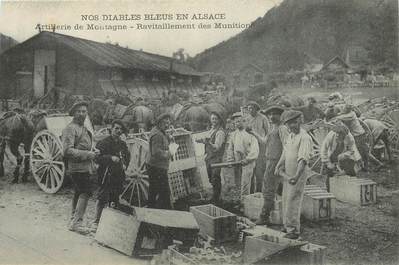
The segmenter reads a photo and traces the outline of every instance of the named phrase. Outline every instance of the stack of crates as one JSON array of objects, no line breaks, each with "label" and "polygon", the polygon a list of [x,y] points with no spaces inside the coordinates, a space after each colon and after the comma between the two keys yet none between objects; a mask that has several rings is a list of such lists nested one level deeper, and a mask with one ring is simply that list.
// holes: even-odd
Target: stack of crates
[{"label": "stack of crates", "polygon": [[306,219],[314,221],[318,221],[329,220],[335,218],[335,214],[336,200],[335,196],[331,193],[327,192],[327,191],[324,187],[320,187],[315,185],[306,185],[305,187],[304,196],[303,200],[301,213]]},{"label": "stack of crates", "polygon": [[168,173],[168,177],[169,185],[171,193],[171,202],[173,203],[180,199],[185,197],[192,193],[202,190],[200,176],[196,172],[196,166],[197,168],[194,146],[191,136],[191,132],[186,131],[182,129],[176,129],[173,133],[174,140],[179,146],[174,156],[171,158]]},{"label": "stack of crates", "polygon": [[369,179],[362,179],[344,175],[346,176],[340,176],[334,177],[329,179],[330,183],[330,190],[336,197],[339,200],[362,206],[376,203],[377,199],[377,187],[375,182]]}]

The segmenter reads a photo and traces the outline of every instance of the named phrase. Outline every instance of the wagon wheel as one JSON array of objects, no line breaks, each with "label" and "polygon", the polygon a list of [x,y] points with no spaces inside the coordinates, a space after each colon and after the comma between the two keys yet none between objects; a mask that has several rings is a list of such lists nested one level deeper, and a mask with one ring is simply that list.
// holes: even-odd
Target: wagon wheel
[{"label": "wagon wheel", "polygon": [[399,110],[395,108],[395,110],[389,112],[384,115],[381,120],[387,125],[389,134],[389,140],[393,151],[398,152],[399,152]]},{"label": "wagon wheel", "polygon": [[65,168],[63,160],[63,151],[62,144],[59,138],[47,130],[42,130],[33,139],[30,152],[30,165],[32,174],[40,188],[47,193],[56,193],[62,186],[64,180]]},{"label": "wagon wheel", "polygon": [[313,147],[312,154],[309,161],[309,168],[312,170],[320,173],[322,169],[321,166],[321,158],[320,151],[323,141],[329,132],[330,131],[330,127],[326,124],[323,122],[319,122],[310,127],[308,127],[307,130],[312,139],[313,143]]},{"label": "wagon wheel", "polygon": [[146,162],[148,154],[149,146],[148,142],[144,140],[137,138],[127,139],[127,142],[131,156],[130,162],[127,170],[126,171],[126,183],[123,190],[122,194],[120,196],[121,203],[140,207],[146,205],[148,198],[148,192],[149,184],[146,166],[145,162]]}]

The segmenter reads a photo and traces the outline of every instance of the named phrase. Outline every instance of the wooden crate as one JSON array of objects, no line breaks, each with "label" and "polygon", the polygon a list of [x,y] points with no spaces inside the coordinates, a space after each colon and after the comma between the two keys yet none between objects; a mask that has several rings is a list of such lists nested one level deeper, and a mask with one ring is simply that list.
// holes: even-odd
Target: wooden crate
[{"label": "wooden crate", "polygon": [[259,192],[257,193],[251,194],[244,197],[244,203],[243,201],[244,207],[244,216],[245,216],[252,220],[257,220],[260,216],[261,215],[264,203],[263,194]]},{"label": "wooden crate", "polygon": [[190,211],[194,216],[200,228],[200,234],[203,236],[208,236],[215,240],[217,243],[221,243],[236,240],[237,238],[237,229],[236,224],[237,216],[223,209],[218,207],[211,204],[206,205],[194,206],[190,207]]},{"label": "wooden crate", "polygon": [[[269,239],[269,241],[281,243],[290,242],[290,246],[295,246],[295,243],[299,244],[303,243],[305,244],[296,248],[290,248],[286,251],[281,252],[277,252],[277,255],[270,256],[268,260],[264,260],[255,264],[273,264],[312,265],[324,265],[325,263],[326,247],[314,244],[305,241],[291,240],[282,237],[286,234],[276,230],[265,227],[257,226],[251,229],[244,230],[244,233],[248,236],[246,236],[245,240],[254,238],[263,239]],[[249,255],[255,257],[255,256],[262,257],[258,255],[263,252],[271,250],[267,250],[261,249],[267,245],[264,245],[259,249],[260,244],[254,246],[256,255]],[[244,249],[244,256],[247,255]]]},{"label": "wooden crate", "polygon": [[335,210],[336,200],[334,195],[327,193],[323,194],[314,195],[310,194],[305,194],[302,206],[302,210],[301,212],[304,217],[309,220],[315,221],[328,220],[335,218]]},{"label": "wooden crate", "polygon": [[311,185],[306,185],[304,191],[304,197],[302,205],[301,213],[306,219],[314,221],[329,220],[335,217],[335,209],[336,201],[335,197],[332,193],[328,193],[325,189],[317,186]]},{"label": "wooden crate", "polygon": [[376,184],[374,181],[367,179],[361,179],[353,177],[345,176],[340,176],[338,177],[330,178],[330,191],[335,195],[337,199],[342,201],[352,203],[358,205],[367,205],[376,203],[377,199],[377,189]]},{"label": "wooden crate", "polygon": [[116,210],[109,208],[105,208],[102,213],[98,228],[96,233],[95,240],[103,244],[119,251],[127,255],[131,256],[134,252],[139,231],[140,227],[140,223],[137,219],[132,216]]}]

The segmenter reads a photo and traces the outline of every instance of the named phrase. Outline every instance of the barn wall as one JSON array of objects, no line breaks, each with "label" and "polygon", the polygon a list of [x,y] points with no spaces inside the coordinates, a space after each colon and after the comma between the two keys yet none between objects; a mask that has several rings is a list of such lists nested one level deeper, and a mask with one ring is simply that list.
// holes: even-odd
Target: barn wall
[{"label": "barn wall", "polygon": [[14,53],[4,54],[0,57],[0,98],[16,98],[26,93],[32,93],[33,89],[33,77],[29,80],[24,79],[23,91],[20,85],[19,78],[21,78],[17,75],[17,71],[28,73],[33,73],[33,50],[20,50]]},{"label": "barn wall", "polygon": [[81,55],[71,50],[63,48],[64,49],[58,49],[57,53],[56,76],[56,84],[65,90],[69,91],[74,94],[91,95],[98,95],[99,91],[101,91],[99,86],[97,73],[99,69],[96,64],[92,63]]}]

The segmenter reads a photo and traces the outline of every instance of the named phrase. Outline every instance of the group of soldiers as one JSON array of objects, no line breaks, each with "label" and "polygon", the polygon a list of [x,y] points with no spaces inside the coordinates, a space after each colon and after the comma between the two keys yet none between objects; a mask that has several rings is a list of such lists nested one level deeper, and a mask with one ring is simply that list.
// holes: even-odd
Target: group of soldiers
[{"label": "group of soldiers", "polygon": [[[213,189],[212,201],[218,204],[221,194],[221,168],[213,166],[221,162],[233,162],[229,165],[234,165],[234,175],[226,178],[234,178],[235,182],[240,189],[241,204],[245,196],[249,195],[251,191],[257,192],[262,191],[264,199],[264,204],[260,218],[255,223],[259,225],[270,224],[270,214],[273,209],[275,197],[282,183],[283,231],[287,232],[286,237],[293,239],[299,238],[300,228],[300,213],[306,181],[313,173],[309,167],[311,161],[314,157],[314,140],[302,125],[318,119],[323,119],[330,129],[320,146],[321,173],[327,176],[326,185],[329,191],[329,183],[328,178],[338,174],[345,174],[355,176],[360,170],[369,171],[369,158],[377,164],[377,170],[383,166],[382,162],[374,156],[373,151],[376,145],[383,143],[387,151],[389,161],[391,157],[388,138],[388,129],[381,121],[362,118],[352,105],[344,104],[340,109],[334,101],[336,97],[331,97],[327,109],[323,112],[316,104],[316,100],[311,97],[306,105],[298,108],[290,108],[280,105],[273,105],[264,110],[255,102],[249,102],[244,111],[232,114],[235,130],[227,135],[224,128],[224,119],[219,113],[213,112],[210,116],[211,127],[208,137],[200,142],[205,144],[205,158],[209,179]],[[370,143],[369,137],[373,138]],[[361,125],[365,124],[366,128]]]},{"label": "group of soldiers", "polygon": [[[256,102],[249,102],[244,111],[234,113],[231,117],[234,123],[234,130],[228,134],[225,128],[226,117],[217,112],[210,112],[210,128],[205,139],[198,141],[205,145],[205,159],[209,180],[212,186],[212,202],[216,204],[220,203],[222,186],[221,168],[213,165],[223,162],[230,162],[234,169],[234,176],[230,176],[239,187],[241,200],[252,192],[263,192],[264,204],[260,218],[255,222],[260,225],[269,223],[269,217],[274,205],[274,199],[278,191],[278,187],[282,184],[283,229],[287,238],[295,239],[299,237],[300,229],[300,213],[306,181],[310,174],[309,165],[313,155],[314,141],[303,127],[304,119],[308,122],[317,118],[326,119],[331,128],[321,145],[320,154],[324,174],[331,178],[338,172],[355,176],[360,167],[367,171],[369,159],[372,155],[371,148],[366,140],[366,132],[360,124],[360,119],[351,106],[346,104],[341,110],[336,110],[334,104],[324,112],[317,110],[314,99],[310,98],[307,105],[298,109],[288,108],[274,104],[263,111]],[[102,210],[107,203],[117,207],[124,180],[124,172],[130,160],[130,156],[126,143],[119,137],[127,131],[124,123],[118,119],[112,122],[111,135],[96,144],[96,148],[92,148],[92,135],[84,125],[88,106],[86,102],[77,102],[70,110],[74,120],[63,130],[62,137],[65,157],[67,161],[67,169],[75,186],[75,192],[72,205],[72,214],[69,226],[70,231],[84,232],[88,230],[82,224],[89,197],[93,191],[88,177],[93,173],[93,164],[98,163],[97,175],[100,188],[97,198],[95,219],[89,230],[95,231],[101,216]],[[171,209],[170,194],[167,173],[170,159],[176,150],[170,147],[174,139],[167,131],[173,121],[171,114],[163,113],[155,119],[155,123],[149,135],[149,156],[146,162],[149,179],[148,208]],[[389,144],[387,140],[387,128],[379,121],[365,119],[374,137],[373,145],[381,140],[386,144],[390,159]]]}]

